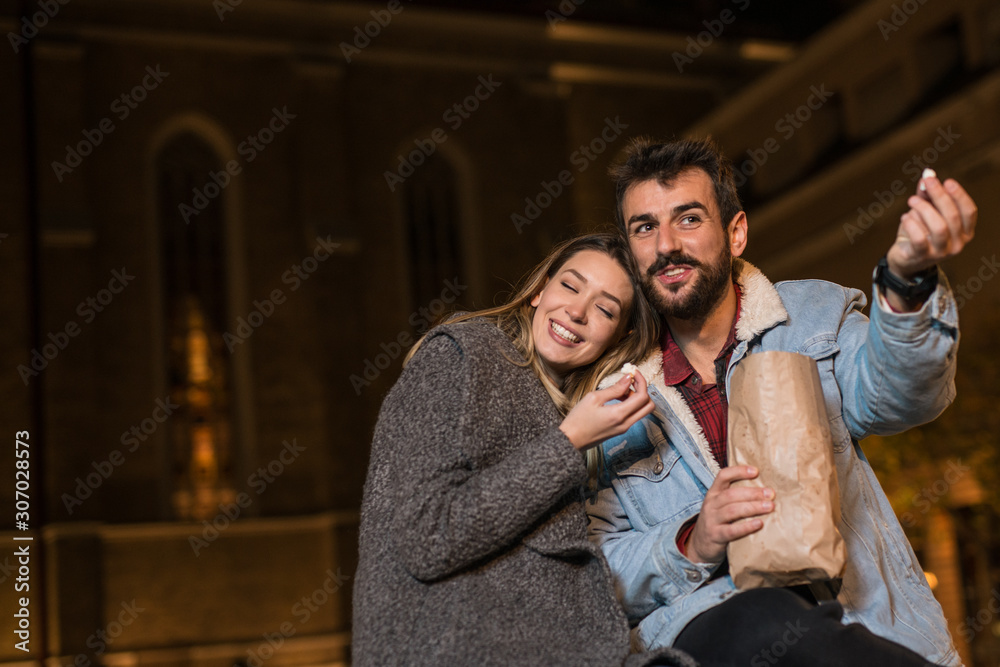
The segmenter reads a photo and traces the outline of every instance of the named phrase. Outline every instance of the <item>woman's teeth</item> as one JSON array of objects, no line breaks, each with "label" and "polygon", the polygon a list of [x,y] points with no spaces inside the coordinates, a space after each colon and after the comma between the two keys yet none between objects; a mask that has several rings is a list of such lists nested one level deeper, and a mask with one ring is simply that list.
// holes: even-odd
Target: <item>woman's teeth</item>
[{"label": "woman's teeth", "polygon": [[551,327],[554,332],[562,338],[570,342],[576,343],[580,342],[580,338],[565,328],[555,322],[551,322]]}]

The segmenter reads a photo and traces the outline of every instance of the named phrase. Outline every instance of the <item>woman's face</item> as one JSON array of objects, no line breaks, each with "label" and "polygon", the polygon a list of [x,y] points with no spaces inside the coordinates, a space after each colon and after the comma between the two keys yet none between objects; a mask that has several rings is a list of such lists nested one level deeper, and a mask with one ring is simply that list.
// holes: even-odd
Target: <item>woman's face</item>
[{"label": "woman's face", "polygon": [[534,344],[544,367],[551,377],[559,381],[573,369],[590,364],[597,359],[618,340],[632,304],[633,290],[626,271],[613,259],[605,253],[594,250],[584,250],[575,254],[561,266],[530,304],[536,307],[532,323]]}]

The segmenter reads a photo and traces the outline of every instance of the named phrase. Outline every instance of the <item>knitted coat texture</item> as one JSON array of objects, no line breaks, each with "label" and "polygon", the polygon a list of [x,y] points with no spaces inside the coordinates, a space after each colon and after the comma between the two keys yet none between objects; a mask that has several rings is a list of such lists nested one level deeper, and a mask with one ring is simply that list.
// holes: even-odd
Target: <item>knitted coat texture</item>
[{"label": "knitted coat texture", "polygon": [[673,665],[692,667],[696,663],[673,649],[629,657],[629,627],[613,591],[609,569],[600,551],[587,540],[583,489],[588,475],[582,457],[558,427],[562,418],[533,370],[515,364],[523,359],[497,326],[478,319],[433,329],[385,399],[376,426],[362,508],[359,565],[355,581],[352,648],[354,665],[536,665],[543,666]]}]

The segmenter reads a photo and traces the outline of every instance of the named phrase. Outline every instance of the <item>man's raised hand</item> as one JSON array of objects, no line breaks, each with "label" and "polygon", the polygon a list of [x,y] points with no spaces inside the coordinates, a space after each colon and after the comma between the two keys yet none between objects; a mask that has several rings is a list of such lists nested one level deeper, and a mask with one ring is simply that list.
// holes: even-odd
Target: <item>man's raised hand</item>
[{"label": "man's raised hand", "polygon": [[976,204],[961,186],[951,178],[942,183],[935,175],[920,178],[927,191],[908,199],[909,210],[901,216],[896,240],[888,252],[887,260],[890,271],[899,277],[908,280],[920,272],[943,260],[957,255],[973,237],[978,215]]}]

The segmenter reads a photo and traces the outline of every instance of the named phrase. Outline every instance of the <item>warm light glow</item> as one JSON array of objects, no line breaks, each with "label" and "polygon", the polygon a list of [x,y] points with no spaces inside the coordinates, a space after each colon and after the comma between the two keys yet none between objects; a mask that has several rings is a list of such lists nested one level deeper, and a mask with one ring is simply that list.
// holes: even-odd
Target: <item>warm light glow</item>
[{"label": "warm light glow", "polygon": [[924,574],[929,586],[933,590],[937,588],[938,582],[938,578],[933,572],[925,571]]},{"label": "warm light glow", "polygon": [[546,28],[548,38],[561,41],[626,48],[640,48],[661,50],[669,52],[682,50],[687,47],[686,36],[679,34],[671,34],[653,30],[641,30],[583,23],[575,21],[552,23]]},{"label": "warm light glow", "polygon": [[193,426],[191,431],[192,441],[192,450],[191,454],[192,466],[196,481],[209,485],[213,484],[217,477],[217,467],[216,448],[211,427],[201,425]]},{"label": "warm light glow", "polygon": [[739,52],[742,58],[750,60],[758,60],[774,62],[786,62],[792,60],[795,55],[795,48],[791,45],[780,43],[755,40],[747,40],[741,44]]},{"label": "warm light glow", "polygon": [[204,383],[211,379],[212,373],[209,363],[210,350],[208,338],[204,328],[204,319],[200,311],[192,308],[189,319],[189,328],[187,340],[188,352],[188,371],[191,382],[197,384]]}]

